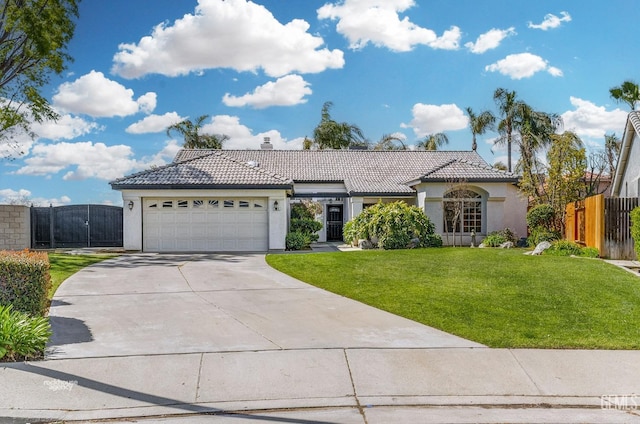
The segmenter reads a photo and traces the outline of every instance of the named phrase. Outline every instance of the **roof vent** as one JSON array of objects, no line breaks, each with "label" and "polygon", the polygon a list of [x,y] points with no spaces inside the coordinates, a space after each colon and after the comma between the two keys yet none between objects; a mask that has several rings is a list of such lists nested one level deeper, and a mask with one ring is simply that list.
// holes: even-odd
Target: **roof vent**
[{"label": "roof vent", "polygon": [[261,150],[273,150],[273,146],[270,142],[270,137],[264,137],[263,140],[264,141],[261,145]]},{"label": "roof vent", "polygon": [[251,160],[253,161],[248,161],[247,164],[248,166],[253,167],[258,167],[259,165],[260,164],[256,161],[255,161]]}]

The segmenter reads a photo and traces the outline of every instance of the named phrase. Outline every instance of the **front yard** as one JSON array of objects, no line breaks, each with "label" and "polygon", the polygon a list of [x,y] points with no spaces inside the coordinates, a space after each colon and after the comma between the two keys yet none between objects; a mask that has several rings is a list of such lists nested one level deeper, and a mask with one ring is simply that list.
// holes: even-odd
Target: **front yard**
[{"label": "front yard", "polygon": [[576,348],[599,349],[640,349],[640,278],[600,260],[566,257],[524,255],[522,250],[451,248],[409,250],[341,252],[296,255],[286,254],[267,255],[267,261],[272,267],[313,285],[442,330],[492,347],[511,348]]}]

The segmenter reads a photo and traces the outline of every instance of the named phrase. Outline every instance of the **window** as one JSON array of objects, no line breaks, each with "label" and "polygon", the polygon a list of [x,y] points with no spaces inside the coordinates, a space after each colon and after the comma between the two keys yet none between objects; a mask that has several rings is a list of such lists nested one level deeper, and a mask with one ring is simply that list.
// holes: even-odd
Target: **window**
[{"label": "window", "polygon": [[163,201],[162,206],[164,208],[172,208],[173,206],[173,201]]},{"label": "window", "polygon": [[239,202],[239,207],[242,208],[249,208],[250,204],[249,201],[241,200]]},{"label": "window", "polygon": [[186,200],[178,200],[177,203],[177,207],[180,208],[188,208],[188,201]]},{"label": "window", "polygon": [[254,208],[263,208],[264,206],[264,202],[261,200],[254,200],[253,205]]},{"label": "window", "polygon": [[157,208],[158,206],[159,205],[155,202],[151,203],[147,206],[150,208]]},{"label": "window", "polygon": [[219,201],[216,199],[212,199],[208,201],[209,207],[214,208],[218,208],[219,204]]},{"label": "window", "polygon": [[193,208],[202,208],[204,205],[204,201],[202,200],[193,200]]},{"label": "window", "polygon": [[482,215],[483,203],[481,195],[471,190],[465,189],[455,190],[445,194],[443,203],[444,219],[444,231],[450,233],[454,232],[459,233],[470,233],[474,230],[477,234],[482,232]]},{"label": "window", "polygon": [[224,200],[223,205],[224,203],[224,208],[232,208],[234,207],[235,201],[233,200]]}]

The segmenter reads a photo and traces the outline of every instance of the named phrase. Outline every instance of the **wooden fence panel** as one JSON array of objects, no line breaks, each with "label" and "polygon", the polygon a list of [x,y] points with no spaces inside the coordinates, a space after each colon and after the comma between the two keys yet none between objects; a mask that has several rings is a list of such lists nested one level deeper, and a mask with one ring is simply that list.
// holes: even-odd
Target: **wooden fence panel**
[{"label": "wooden fence panel", "polygon": [[604,195],[600,194],[601,195],[592,196],[585,199],[584,204],[584,242],[586,246],[597,248],[602,256],[604,252],[605,220],[605,208]]},{"label": "wooden fence panel", "polygon": [[605,221],[604,230],[605,234],[604,241],[604,256],[613,259],[621,259],[632,260],[636,258],[630,230],[631,229],[630,214],[631,210],[640,205],[640,199],[636,198],[610,198],[605,200]]}]

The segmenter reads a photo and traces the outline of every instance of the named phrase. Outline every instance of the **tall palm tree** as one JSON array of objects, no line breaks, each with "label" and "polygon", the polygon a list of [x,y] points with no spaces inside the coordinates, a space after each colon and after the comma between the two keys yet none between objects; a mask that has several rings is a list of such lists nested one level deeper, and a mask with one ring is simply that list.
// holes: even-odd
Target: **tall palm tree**
[{"label": "tall palm tree", "polygon": [[424,139],[417,143],[416,148],[420,150],[429,150],[433,151],[437,150],[449,142],[448,137],[443,133],[436,133],[427,135]]},{"label": "tall palm tree", "polygon": [[378,142],[373,146],[373,150],[407,150],[407,146],[405,145],[400,137],[394,135],[384,134]]},{"label": "tall palm tree", "polygon": [[171,132],[176,132],[184,138],[184,142],[183,147],[190,149],[222,149],[225,141],[229,140],[228,135],[206,134],[200,134],[204,122],[210,115],[203,115],[196,118],[195,123],[188,119],[175,123],[168,127],[166,131],[168,136],[171,137]]},{"label": "tall palm tree", "polygon": [[619,103],[625,103],[630,106],[631,110],[635,110],[636,105],[640,100],[640,89],[638,85],[632,81],[628,80],[623,82],[620,86],[611,88],[610,90],[610,96],[614,99]]},{"label": "tall palm tree", "polygon": [[471,107],[467,107],[466,112],[469,118],[470,127],[472,134],[472,150],[475,151],[477,150],[476,136],[484,134],[487,130],[493,128],[496,120],[495,116],[489,111],[482,111],[478,116],[474,113]]},{"label": "tall palm tree", "polygon": [[520,119],[523,114],[523,110],[525,103],[517,99],[516,91],[511,91],[501,88],[495,90],[493,97],[498,107],[501,119],[498,125],[498,131],[501,137],[495,142],[499,144],[507,143],[508,160],[507,166],[510,173],[512,170],[512,144],[514,133],[517,132]]},{"label": "tall palm tree", "polygon": [[321,121],[314,130],[314,143],[318,149],[346,149],[352,146],[362,146],[366,145],[366,141],[361,129],[356,125],[344,122],[340,123],[333,120],[330,114],[330,110],[333,105],[329,100],[323,104],[321,115]]}]

